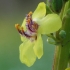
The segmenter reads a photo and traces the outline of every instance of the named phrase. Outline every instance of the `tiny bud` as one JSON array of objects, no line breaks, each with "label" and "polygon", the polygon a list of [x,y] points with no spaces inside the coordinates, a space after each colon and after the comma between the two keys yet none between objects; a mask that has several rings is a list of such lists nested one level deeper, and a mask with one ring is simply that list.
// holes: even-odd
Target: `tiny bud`
[{"label": "tiny bud", "polygon": [[64,39],[65,37],[66,39],[66,32],[63,30],[62,29],[59,33],[60,38]]},{"label": "tiny bud", "polygon": [[51,44],[56,45],[56,43],[52,38],[48,37],[47,40],[47,42]]}]

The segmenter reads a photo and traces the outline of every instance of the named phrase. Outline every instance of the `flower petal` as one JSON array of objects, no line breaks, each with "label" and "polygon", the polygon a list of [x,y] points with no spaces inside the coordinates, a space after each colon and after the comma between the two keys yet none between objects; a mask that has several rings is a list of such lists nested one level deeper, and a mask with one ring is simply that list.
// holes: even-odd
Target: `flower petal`
[{"label": "flower petal", "polygon": [[37,41],[35,43],[34,47],[33,47],[35,54],[38,58],[39,59],[42,57],[43,53],[43,42],[41,36],[42,35],[38,35],[37,37]]},{"label": "flower petal", "polygon": [[43,18],[43,19],[38,21],[37,23],[39,24],[38,32],[43,34],[47,34],[55,32],[59,30],[62,26],[62,22],[60,18],[57,14],[48,14],[48,15]]},{"label": "flower petal", "polygon": [[29,67],[33,65],[36,59],[36,55],[34,54],[33,47],[34,43],[33,43],[29,41],[26,42],[21,44],[19,48],[20,54],[20,61],[25,64]]},{"label": "flower petal", "polygon": [[24,17],[24,19],[21,26],[22,27],[23,27],[25,31],[26,29],[26,19]]},{"label": "flower petal", "polygon": [[40,2],[37,7],[32,16],[33,20],[36,18],[37,19],[44,17],[46,14],[46,4],[44,2]]},{"label": "flower petal", "polygon": [[21,41],[24,42],[28,40],[26,37],[21,35]]},{"label": "flower petal", "polygon": [[[26,30],[26,20],[25,17],[21,26],[21,28],[22,26],[25,32]],[[29,40],[27,38],[21,35],[21,41],[24,42],[25,40]]]}]

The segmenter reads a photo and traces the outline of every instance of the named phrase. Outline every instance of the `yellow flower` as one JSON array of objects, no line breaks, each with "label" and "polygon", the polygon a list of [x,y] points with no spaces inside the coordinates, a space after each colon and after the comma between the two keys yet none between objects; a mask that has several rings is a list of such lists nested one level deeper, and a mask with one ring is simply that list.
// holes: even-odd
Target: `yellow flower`
[{"label": "yellow flower", "polygon": [[62,25],[62,23],[59,16],[56,14],[49,14],[46,16],[45,17],[46,13],[46,4],[44,2],[40,2],[42,3],[39,3],[37,8],[36,9],[32,15],[32,12],[29,12],[29,15],[28,13],[22,24],[22,26],[21,26],[18,24],[15,25],[15,26],[20,34],[21,35],[21,39],[23,43],[21,44],[19,48],[20,56],[20,61],[25,64],[29,67],[33,65],[36,60],[36,58],[40,59],[42,57],[43,53],[43,42],[41,36],[41,34],[45,34],[52,33],[60,29]]}]

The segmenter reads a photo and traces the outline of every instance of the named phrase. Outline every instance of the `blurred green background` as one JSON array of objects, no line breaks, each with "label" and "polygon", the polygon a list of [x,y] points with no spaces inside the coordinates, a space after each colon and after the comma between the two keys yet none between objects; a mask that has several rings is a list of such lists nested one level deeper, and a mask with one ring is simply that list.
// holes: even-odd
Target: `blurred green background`
[{"label": "blurred green background", "polygon": [[15,28],[15,24],[17,23],[21,24],[26,14],[30,11],[34,11],[37,6],[39,2],[43,1],[46,2],[46,0],[0,0],[0,70],[52,70],[52,66],[54,53],[54,48],[55,48],[54,46],[47,43],[45,38],[47,37],[43,36],[44,44],[44,53],[43,57],[39,60],[37,58],[37,60],[33,66],[31,67],[30,68],[21,63],[19,59],[19,46],[22,42],[21,43],[20,37],[16,29]]}]

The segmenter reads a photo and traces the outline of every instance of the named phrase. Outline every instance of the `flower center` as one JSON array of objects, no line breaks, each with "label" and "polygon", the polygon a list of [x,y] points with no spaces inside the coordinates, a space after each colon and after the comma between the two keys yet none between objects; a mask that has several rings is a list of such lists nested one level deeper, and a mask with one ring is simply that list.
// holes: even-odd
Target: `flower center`
[{"label": "flower center", "polygon": [[27,14],[26,19],[26,26],[29,31],[33,32],[37,32],[38,26],[38,24],[34,21],[32,19],[32,12],[29,12],[29,14]]},{"label": "flower center", "polygon": [[22,27],[18,24],[15,25],[16,28],[21,35],[24,36],[32,41],[36,40],[37,38],[37,31],[39,26],[36,22],[32,20],[32,12],[29,12],[26,16],[26,26],[25,24],[26,28],[26,31],[23,30],[23,27]]}]

